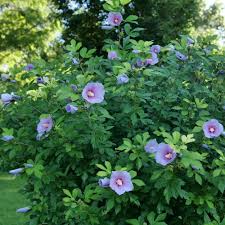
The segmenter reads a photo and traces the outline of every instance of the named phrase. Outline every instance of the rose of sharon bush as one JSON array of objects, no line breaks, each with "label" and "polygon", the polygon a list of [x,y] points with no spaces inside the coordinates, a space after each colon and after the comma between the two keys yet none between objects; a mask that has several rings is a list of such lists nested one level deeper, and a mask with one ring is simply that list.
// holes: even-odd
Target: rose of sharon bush
[{"label": "rose of sharon bush", "polygon": [[121,195],[125,193],[125,192],[129,192],[133,190],[133,188],[134,188],[132,183],[130,174],[126,171],[112,171],[112,174],[110,178],[110,182],[109,187],[119,195]]},{"label": "rose of sharon bush", "polygon": [[104,99],[105,92],[104,87],[101,83],[96,83],[90,82],[92,83],[88,83],[84,88],[82,92],[82,97],[88,102],[92,104],[99,103],[100,103],[105,100]]},{"label": "rose of sharon bush", "polygon": [[176,157],[176,153],[168,144],[160,143],[157,148],[157,150],[155,156],[156,162],[164,166],[172,162]]},{"label": "rose of sharon bush", "polygon": [[[106,40],[102,55],[98,55],[94,49],[88,49],[74,40],[64,48],[65,52],[47,62],[42,59],[32,62],[35,67],[31,72],[18,67],[10,70],[10,78],[16,82],[0,82],[0,93],[16,93],[21,96],[21,100],[9,105],[0,104],[0,126],[1,130],[0,146],[0,167],[26,178],[26,184],[21,188],[28,200],[29,209],[26,213],[30,219],[29,223],[33,225],[47,224],[70,225],[126,225],[163,224],[173,225],[182,224],[195,225],[224,224],[225,190],[225,182],[224,161],[225,157],[224,136],[218,134],[222,132],[221,125],[225,125],[224,109],[225,101],[225,79],[218,72],[224,70],[224,53],[218,50],[215,45],[210,45],[210,38],[205,41],[198,38],[196,42],[189,45],[185,36],[162,47],[163,51],[155,53],[149,51],[157,42],[139,40],[138,36],[137,17],[131,14],[118,26],[109,32],[114,32],[115,40]],[[121,1],[106,1],[104,8],[111,12],[123,12]],[[111,48],[119,53],[119,60],[108,59],[106,55]],[[146,65],[146,60],[151,58],[156,53],[158,63]],[[181,52],[188,60],[176,59],[176,51]],[[47,77],[48,81],[44,83],[37,83],[37,75],[42,78]],[[1,140],[3,136],[14,136],[12,141]],[[214,117],[219,123],[208,124]],[[205,47],[212,50],[206,54]],[[73,64],[75,58],[79,64]],[[205,122],[208,127],[204,129]],[[139,51],[134,54],[134,49]],[[74,109],[75,105],[79,110]]]},{"label": "rose of sharon bush", "polygon": [[123,19],[122,15],[120,14],[122,13],[116,12],[110,12],[108,15],[108,23],[112,26],[119,26],[121,23]]},{"label": "rose of sharon bush", "polygon": [[214,138],[220,136],[223,132],[224,130],[223,125],[218,122],[218,120],[214,119],[212,119],[204,123],[203,128],[204,133],[207,138]]}]

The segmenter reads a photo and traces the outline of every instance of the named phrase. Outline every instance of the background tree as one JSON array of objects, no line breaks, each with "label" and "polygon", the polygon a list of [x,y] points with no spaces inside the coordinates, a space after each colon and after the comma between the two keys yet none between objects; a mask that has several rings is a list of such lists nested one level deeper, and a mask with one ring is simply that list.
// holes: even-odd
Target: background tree
[{"label": "background tree", "polygon": [[[221,26],[222,22],[222,18],[219,14],[219,7],[215,5],[208,10],[204,10],[203,0],[134,0],[126,8],[125,17],[131,14],[139,15],[139,25],[145,29],[140,38],[146,40],[153,40],[160,44],[164,44],[171,40],[176,38],[180,34],[187,34],[192,30],[204,25],[204,29]],[[61,16],[63,19],[66,26],[63,34],[64,40],[69,41],[72,37],[83,42],[88,47],[95,47],[100,48],[105,37],[105,33],[101,28],[101,23],[107,16],[104,12],[103,5],[103,1],[101,0],[54,0],[55,2],[62,11]]]},{"label": "background tree", "polygon": [[1,39],[0,44],[0,64],[5,63],[21,62],[22,60],[29,59],[36,56],[47,56],[51,55],[55,51],[51,51],[52,48],[51,43],[54,39],[58,31],[61,29],[59,20],[55,18],[56,13],[56,9],[51,1],[45,0],[28,0],[24,1],[18,0],[1,0],[0,15],[0,25],[1,23],[0,36]]}]

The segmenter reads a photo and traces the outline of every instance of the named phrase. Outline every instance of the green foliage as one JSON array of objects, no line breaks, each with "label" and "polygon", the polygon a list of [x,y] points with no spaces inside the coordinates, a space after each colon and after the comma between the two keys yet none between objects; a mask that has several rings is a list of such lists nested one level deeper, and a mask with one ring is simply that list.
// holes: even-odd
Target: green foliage
[{"label": "green foliage", "polygon": [[[221,136],[215,139],[208,139],[203,135],[202,124],[213,117],[225,124],[223,107],[225,103],[224,78],[217,72],[223,70],[224,62],[224,53],[218,51],[216,46],[209,46],[213,50],[207,54],[202,43],[198,42],[193,45],[188,45],[186,35],[180,41],[173,41],[168,45],[161,48],[158,65],[138,67],[136,63],[138,59],[144,60],[151,57],[150,51],[151,41],[134,40],[141,30],[133,25],[137,18],[133,16],[127,18],[117,35],[116,40],[106,39],[102,51],[117,50],[119,59],[109,60],[96,54],[95,49],[88,49],[78,41],[72,41],[65,48],[65,53],[50,61],[38,60],[34,62],[35,68],[29,72],[15,67],[11,72],[11,79],[17,83],[6,81],[0,88],[0,93],[13,92],[20,96],[20,99],[6,106],[1,105],[0,124],[2,134],[13,134],[15,139],[8,142],[1,141],[0,150],[1,166],[7,168],[21,167],[26,163],[33,164],[33,168],[26,168],[23,175],[27,177],[26,194],[32,205],[30,216],[30,225],[48,224],[93,225],[97,224],[112,225],[132,224],[136,225],[215,224],[223,224],[224,219],[225,161],[224,137]],[[112,171],[129,171],[135,190],[118,196],[111,188],[104,188],[98,185],[99,179],[111,176]],[[176,161],[166,166],[157,164],[153,154],[146,153],[144,147],[151,138],[169,144],[177,153]],[[82,91],[85,85],[91,81],[103,83],[105,90],[105,100],[100,104],[88,104],[82,97]],[[36,140],[38,120],[50,115],[54,122],[53,129],[43,136],[41,140]],[[79,107],[75,114],[66,113],[65,107],[68,102]],[[130,81],[125,84],[117,84],[117,76],[126,73]],[[174,48],[188,56],[188,60],[182,61],[176,58]],[[44,84],[36,81],[39,76],[48,78]],[[73,58],[77,58],[78,64],[71,63]],[[78,90],[71,89],[71,84],[75,84]],[[140,50],[138,54],[133,53],[134,48]],[[209,146],[204,149],[203,144]]]}]

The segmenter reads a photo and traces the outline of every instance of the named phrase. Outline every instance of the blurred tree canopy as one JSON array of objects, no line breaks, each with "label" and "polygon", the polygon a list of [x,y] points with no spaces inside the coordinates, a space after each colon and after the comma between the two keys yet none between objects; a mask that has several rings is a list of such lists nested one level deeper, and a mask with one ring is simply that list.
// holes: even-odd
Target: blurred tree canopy
[{"label": "blurred tree canopy", "polygon": [[56,31],[61,29],[60,26],[60,21],[56,17],[57,14],[55,6],[48,0],[1,0],[0,11],[0,22],[1,26],[0,33],[0,64],[5,63],[9,64],[15,62],[19,63],[23,60],[30,59],[36,56],[45,56],[49,55],[54,52],[50,50],[52,48],[50,44],[52,40],[53,41]]},{"label": "blurred tree canopy", "polygon": [[[126,9],[124,18],[130,14],[139,15],[139,25],[145,29],[140,38],[146,40],[154,40],[160,44],[166,43],[170,40],[175,39],[180,34],[188,34],[191,29],[196,29],[201,26],[204,26],[204,29],[212,27],[221,26],[223,20],[219,14],[219,7],[215,5],[211,8],[207,10],[203,10],[204,7],[203,0],[133,0]],[[78,40],[83,42],[87,46],[100,48],[105,37],[105,33],[101,28],[101,21],[105,19],[107,15],[105,13],[103,7],[103,0],[54,0],[61,11],[61,17],[64,19],[65,28],[63,36],[67,42],[72,38],[78,39]]]},{"label": "blurred tree canopy", "polygon": [[[1,26],[0,33],[0,65],[5,63],[12,64],[24,62],[40,56],[46,58],[52,56],[59,49],[57,43],[65,41],[68,43],[71,39],[76,39],[83,42],[84,46],[101,49],[105,35],[105,31],[101,29],[102,21],[106,20],[107,14],[103,8],[104,0],[0,0],[0,22]],[[221,26],[223,20],[219,15],[219,6],[214,6],[208,10],[203,11],[203,0],[133,0],[126,8],[124,17],[133,14],[140,16],[139,25],[145,29],[140,38],[146,40],[153,40],[160,44],[168,43],[170,39],[175,39],[180,34],[186,34],[201,27],[207,30],[208,28]],[[63,36],[60,35],[63,31]]]}]

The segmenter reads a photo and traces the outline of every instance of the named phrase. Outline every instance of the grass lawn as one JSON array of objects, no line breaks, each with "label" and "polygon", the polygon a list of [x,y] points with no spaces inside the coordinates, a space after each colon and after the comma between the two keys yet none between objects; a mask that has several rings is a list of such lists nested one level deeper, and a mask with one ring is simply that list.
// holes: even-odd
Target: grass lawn
[{"label": "grass lawn", "polygon": [[27,220],[26,216],[23,214],[16,213],[16,208],[21,208],[26,206],[26,202],[24,198],[18,192],[18,191],[22,186],[23,188],[23,179],[20,177],[15,178],[14,176],[9,175],[5,173],[0,173],[0,225],[24,225]]}]

